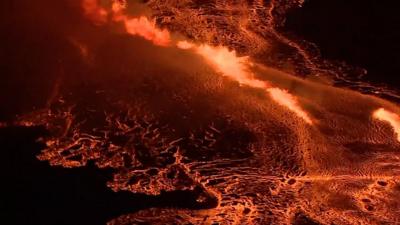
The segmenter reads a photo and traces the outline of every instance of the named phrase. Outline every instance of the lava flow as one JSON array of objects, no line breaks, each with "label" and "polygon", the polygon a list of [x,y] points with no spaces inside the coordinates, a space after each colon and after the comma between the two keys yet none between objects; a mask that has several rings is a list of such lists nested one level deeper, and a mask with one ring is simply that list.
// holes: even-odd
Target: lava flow
[{"label": "lava flow", "polygon": [[[261,88],[266,90],[270,94],[271,98],[279,104],[285,107],[289,110],[294,112],[308,124],[312,124],[312,121],[305,111],[298,105],[297,99],[285,90],[278,88],[273,88],[265,81],[254,78],[254,74],[251,73],[249,68],[251,64],[248,57],[238,57],[234,51],[230,51],[224,47],[212,47],[208,45],[199,45],[201,46],[194,47],[196,52],[205,58],[213,65],[217,68],[216,69],[226,76],[236,81],[240,84],[245,85],[256,88]],[[178,43],[178,47],[181,46],[186,50],[189,46],[184,42],[182,43]]]},{"label": "lava flow", "polygon": [[[127,209],[116,216],[114,210],[109,224],[218,224],[222,225],[245,224],[395,224],[399,222],[400,174],[400,108],[393,102],[347,89],[334,87],[322,73],[307,51],[275,30],[283,12],[302,3],[296,0],[246,1],[198,1],[152,0],[139,3],[134,1],[80,0],[78,6],[76,1],[62,0],[58,2],[46,0],[55,7],[43,14],[33,10],[37,18],[28,25],[38,26],[38,32],[57,30],[48,35],[39,36],[35,42],[46,46],[37,50],[44,57],[35,61],[39,74],[29,86],[34,89],[37,85],[47,92],[32,95],[39,103],[24,111],[13,122],[0,123],[0,127],[6,127],[10,124],[44,128],[49,135],[37,139],[45,146],[37,156],[38,160],[66,168],[87,167],[89,162],[99,169],[110,169],[112,176],[104,186],[118,194],[122,192],[150,199],[149,204],[134,210]],[[57,14],[66,15],[57,21],[48,19]]]},{"label": "lava flow", "polygon": [[[270,88],[266,81],[264,81],[254,78],[254,75],[250,71],[249,67],[251,63],[247,57],[238,57],[234,51],[230,51],[225,47],[215,47],[205,44],[197,46],[186,41],[178,41],[176,45],[178,47],[186,50],[194,48],[196,53],[202,56],[219,71],[226,76],[238,82],[243,85],[247,85],[251,87],[266,89],[271,96],[273,100],[277,102],[281,105],[292,111],[302,118],[308,123],[311,124],[312,122],[309,116],[301,108],[297,102],[296,98],[286,91],[278,88]],[[162,46],[167,46],[171,43],[169,31],[165,30],[162,30],[156,27],[154,21],[152,22],[147,18],[143,16],[136,18],[128,18],[123,11],[126,5],[126,1],[122,3],[115,1],[112,6],[112,10],[114,21],[122,22],[126,28],[126,32],[132,35],[137,35],[153,42],[154,44]],[[88,8],[88,0],[84,0],[83,3],[83,7],[88,15],[96,15],[96,20],[98,20],[97,16],[98,14],[107,15],[106,10],[99,7],[96,1],[91,0]],[[88,14],[87,10],[92,10]]]},{"label": "lava flow", "polygon": [[400,143],[400,117],[396,114],[392,112],[388,111],[383,108],[380,108],[373,113],[373,117],[379,120],[384,121],[390,124],[393,128],[397,136],[397,139]]},{"label": "lava flow", "polygon": [[121,22],[124,24],[127,33],[133,35],[137,35],[142,37],[153,42],[154,44],[162,46],[168,46],[170,42],[170,34],[166,29],[162,30],[156,27],[155,22],[151,20],[144,16],[140,16],[139,18],[130,18],[123,13],[126,3],[122,3],[114,2],[112,6],[113,17],[114,21]]}]

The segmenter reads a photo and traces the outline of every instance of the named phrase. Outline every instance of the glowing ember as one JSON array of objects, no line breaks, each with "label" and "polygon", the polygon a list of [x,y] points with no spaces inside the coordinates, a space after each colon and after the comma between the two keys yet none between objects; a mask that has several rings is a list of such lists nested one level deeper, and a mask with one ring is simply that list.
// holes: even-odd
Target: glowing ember
[{"label": "glowing ember", "polygon": [[397,135],[397,140],[400,141],[400,116],[383,108],[381,108],[375,111],[374,110],[373,116],[374,118],[388,123],[393,127],[394,131]]}]

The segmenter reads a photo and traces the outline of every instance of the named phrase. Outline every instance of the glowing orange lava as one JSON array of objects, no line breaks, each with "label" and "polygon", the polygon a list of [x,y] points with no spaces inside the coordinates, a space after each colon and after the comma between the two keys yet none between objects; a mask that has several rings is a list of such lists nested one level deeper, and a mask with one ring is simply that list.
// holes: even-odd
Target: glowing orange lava
[{"label": "glowing orange lava", "polygon": [[291,95],[288,91],[278,88],[268,88],[267,91],[274,100],[281,105],[284,106],[290,110],[295,113],[300,117],[306,122],[309,124],[313,124],[311,119],[307,114],[300,106],[295,96]]},{"label": "glowing orange lava", "polygon": [[124,8],[125,9],[124,5],[119,4],[121,3],[114,2],[112,7],[113,15],[113,20],[117,22],[122,22],[124,25],[127,32],[132,35],[137,35],[142,37],[147,40],[152,41],[155,45],[166,46],[170,45],[170,33],[165,29],[160,29],[156,27],[155,21],[150,21],[146,16],[141,16],[138,18],[130,18],[123,13]]},{"label": "glowing orange lava", "polygon": [[218,47],[213,47],[205,44],[198,46],[195,45],[186,41],[178,42],[177,47],[183,49],[195,49],[196,53],[204,57],[210,64],[214,66],[216,70],[220,72],[224,75],[240,83],[241,84],[256,88],[261,88],[266,89],[274,101],[293,112],[307,123],[312,125],[312,120],[300,106],[295,96],[292,95],[287,91],[276,87],[272,88],[267,82],[255,78],[248,68],[251,64],[248,57],[238,57],[235,51],[230,51],[225,47],[220,46]]},{"label": "glowing orange lava", "polygon": [[112,14],[112,20],[116,22],[122,22],[128,34],[140,36],[147,40],[152,41],[155,45],[166,46],[170,45],[170,33],[165,29],[161,29],[157,28],[154,20],[149,20],[146,16],[141,16],[137,18],[131,18],[124,14],[125,5],[115,1],[112,5],[111,10],[107,10],[101,6],[97,0],[82,0],[82,7],[86,16],[96,24],[99,25],[106,23],[110,14]]},{"label": "glowing orange lava", "polygon": [[[187,0],[140,1],[117,0],[76,0],[78,7],[69,0],[47,6],[53,0],[44,0],[45,5],[36,6],[29,12],[22,11],[16,15],[28,15],[11,35],[16,41],[10,43],[10,59],[5,60],[10,80],[4,96],[11,100],[4,114],[0,111],[0,142],[6,147],[4,159],[21,168],[29,182],[35,171],[24,173],[34,165],[41,173],[42,163],[26,161],[35,158],[55,167],[78,168],[71,172],[88,178],[94,172],[103,177],[85,181],[82,191],[76,186],[82,196],[89,194],[83,207],[99,209],[98,203],[111,202],[116,206],[112,210],[99,208],[108,214],[95,219],[103,220],[120,215],[106,224],[194,224],[258,225],[265,224],[400,224],[400,109],[395,103],[370,95],[375,86],[366,86],[345,80],[343,87],[334,87],[337,63],[326,62],[315,53],[319,49],[304,42],[292,42],[273,29],[285,21],[278,16],[287,6],[304,0],[238,1],[203,1]],[[91,221],[94,214],[75,211],[75,218]],[[39,177],[40,188],[57,190]],[[19,36],[34,38],[22,46]],[[354,84],[368,91],[362,93],[352,90]],[[39,57],[43,58],[27,64],[24,59]],[[101,201],[91,201],[93,189]],[[303,79],[291,75],[292,71],[307,76]],[[17,156],[21,159],[19,164],[8,159]],[[76,179],[59,177],[67,184]],[[58,170],[47,174],[45,178],[59,174]],[[146,17],[147,7],[155,17]],[[56,10],[42,14],[38,9]],[[34,42],[42,48],[28,48]],[[30,33],[33,27],[38,33],[37,37]],[[67,19],[78,14],[82,15],[71,21]],[[71,205],[82,202],[72,199]],[[65,202],[54,199],[53,204]],[[32,207],[25,207],[28,213]],[[61,18],[53,21],[54,16]]]},{"label": "glowing orange lava", "polygon": [[102,7],[99,4],[97,0],[82,0],[82,7],[86,16],[96,24],[99,25],[106,23],[107,21],[108,12]]},{"label": "glowing orange lava", "polygon": [[178,48],[186,50],[194,47],[194,44],[191,43],[187,41],[178,41],[176,45],[177,45]]},{"label": "glowing orange lava", "polygon": [[257,88],[266,88],[267,86],[266,82],[259,80],[254,78],[253,74],[249,71],[248,67],[250,64],[249,57],[238,57],[235,51],[230,51],[225,47],[214,47],[207,45],[201,45],[196,48],[196,52],[202,56],[212,65],[220,72],[226,76],[238,82],[243,85],[246,85]]},{"label": "glowing orange lava", "polygon": [[145,38],[146,39],[151,41],[155,44],[157,45],[166,46],[169,44],[170,40],[170,36],[168,31],[164,29],[165,30],[158,29],[155,25],[155,21],[149,21],[146,17],[142,16],[138,18],[134,18],[130,19],[126,18],[124,20],[125,27],[128,33],[134,35],[138,35]]},{"label": "glowing orange lava", "polygon": [[246,85],[251,87],[260,88],[267,88],[268,86],[267,82],[256,79],[253,74],[249,71],[249,67],[251,63],[248,57],[238,57],[235,51],[230,51],[228,48],[221,46],[216,47],[205,44],[199,45],[195,45],[187,41],[180,41],[177,43],[177,47],[183,49],[194,49],[195,52],[200,55],[207,60],[207,62],[213,66],[217,71],[221,73],[225,76],[230,78],[238,82],[242,85]]},{"label": "glowing orange lava", "polygon": [[[249,68],[252,64],[248,56],[239,57],[234,50],[230,51],[227,47],[221,46],[216,47],[205,44],[197,45],[184,40],[185,41],[179,41],[175,44],[178,48],[186,50],[192,50],[206,59],[208,63],[214,67],[216,71],[231,79],[236,81],[240,84],[256,88],[261,88],[266,89],[274,101],[293,112],[307,123],[312,125],[312,121],[305,111],[300,106],[296,98],[284,90],[277,88],[271,88],[267,82],[256,78]],[[117,2],[114,2],[111,8],[114,22],[122,22],[124,25],[127,33],[140,36],[152,42],[156,45],[165,46],[171,46],[171,39],[169,31],[165,29],[160,29],[156,27],[155,21],[150,21],[146,16],[141,16],[138,18],[131,18],[124,14],[125,5]],[[107,12],[98,5],[97,0],[83,0],[83,6],[86,12],[90,12],[88,16],[98,11]]]},{"label": "glowing orange lava", "polygon": [[400,141],[400,116],[383,108],[381,108],[373,112],[373,118],[389,123],[393,128],[395,133],[397,134],[397,140]]},{"label": "glowing orange lava", "polygon": [[160,29],[156,27],[155,21],[150,21],[146,16],[141,16],[138,18],[131,18],[124,14],[123,10],[125,9],[125,6],[119,3],[114,2],[112,6],[113,16],[113,20],[117,22],[122,22],[124,25],[127,33],[140,36],[147,40],[151,41],[156,45],[164,46],[168,46],[171,42],[170,37],[170,33],[165,29]]}]

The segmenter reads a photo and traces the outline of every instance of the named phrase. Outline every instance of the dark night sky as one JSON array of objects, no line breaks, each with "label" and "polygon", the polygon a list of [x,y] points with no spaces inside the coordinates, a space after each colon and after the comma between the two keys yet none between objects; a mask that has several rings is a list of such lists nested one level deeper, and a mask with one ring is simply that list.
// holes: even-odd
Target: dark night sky
[{"label": "dark night sky", "polygon": [[353,66],[358,66],[367,69],[368,73],[365,77],[368,81],[385,83],[396,89],[399,87],[400,83],[398,68],[400,64],[400,17],[398,13],[398,1],[350,0],[310,0],[305,2],[303,7],[292,11],[287,18],[286,29],[298,36],[314,43],[318,46],[324,59],[343,61]]}]

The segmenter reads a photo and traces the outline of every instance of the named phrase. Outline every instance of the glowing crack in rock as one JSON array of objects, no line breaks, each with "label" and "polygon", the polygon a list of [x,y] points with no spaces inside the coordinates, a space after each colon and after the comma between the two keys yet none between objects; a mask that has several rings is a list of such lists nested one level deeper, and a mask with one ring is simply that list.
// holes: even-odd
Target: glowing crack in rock
[{"label": "glowing crack in rock", "polygon": [[389,123],[393,128],[397,136],[397,140],[400,141],[400,116],[383,108],[379,108],[379,109],[373,112],[373,118]]}]

